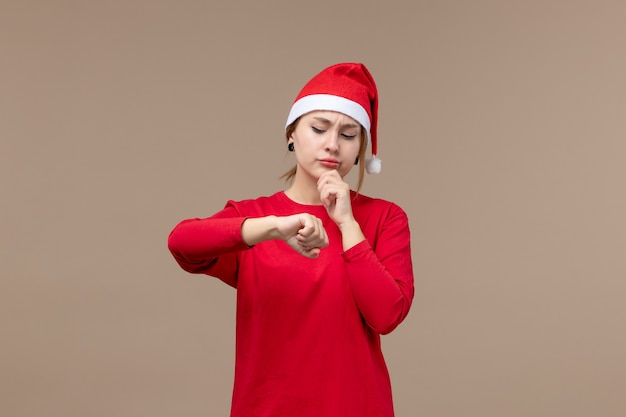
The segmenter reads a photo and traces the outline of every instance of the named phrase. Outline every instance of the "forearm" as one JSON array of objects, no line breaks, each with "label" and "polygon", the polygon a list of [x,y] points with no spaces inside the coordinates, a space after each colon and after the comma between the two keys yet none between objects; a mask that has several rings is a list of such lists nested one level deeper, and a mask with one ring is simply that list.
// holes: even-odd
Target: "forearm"
[{"label": "forearm", "polygon": [[339,225],[342,237],[342,242],[343,250],[346,251],[353,247],[365,239],[365,237],[360,226],[356,220],[351,221],[346,224]]},{"label": "forearm", "polygon": [[241,226],[244,219],[240,217],[227,218],[188,219],[181,222],[173,229],[168,238],[168,247],[174,257],[183,268],[189,271],[196,271],[202,269],[212,262],[215,258],[224,254],[240,250],[244,250],[248,247],[241,237]]},{"label": "forearm", "polygon": [[383,334],[390,332],[406,317],[411,306],[414,294],[413,270],[411,257],[410,234],[407,216],[402,210],[394,206],[387,215],[383,225],[371,240],[362,241],[348,250],[344,251],[344,258],[349,281],[354,296],[360,311],[368,325],[377,332]]},{"label": "forearm", "polygon": [[243,223],[241,229],[241,235],[244,242],[249,246],[253,246],[258,243],[269,240],[280,238],[278,227],[277,216],[265,216],[267,217],[251,218],[247,218]]},{"label": "forearm", "polygon": [[378,333],[385,334],[393,330],[407,315],[411,305],[413,296],[413,275],[410,261],[406,252],[400,250],[386,261],[388,268],[378,259],[367,241],[344,253],[349,281],[354,296],[360,311],[368,325]]}]

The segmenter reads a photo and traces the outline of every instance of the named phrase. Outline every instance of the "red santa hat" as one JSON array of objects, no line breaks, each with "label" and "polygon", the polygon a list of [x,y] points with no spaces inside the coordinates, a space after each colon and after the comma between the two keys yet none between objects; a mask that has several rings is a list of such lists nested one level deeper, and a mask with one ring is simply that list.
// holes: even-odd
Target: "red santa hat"
[{"label": "red santa hat", "polygon": [[368,173],[372,174],[381,172],[381,161],[377,157],[377,130],[378,108],[378,94],[376,85],[373,78],[367,68],[362,63],[339,63],[325,69],[313,77],[302,89],[294,101],[287,119],[286,127],[292,123],[301,116],[314,110],[325,110],[341,112],[359,122],[367,132],[368,140],[371,144],[372,157],[366,161],[366,169]]}]

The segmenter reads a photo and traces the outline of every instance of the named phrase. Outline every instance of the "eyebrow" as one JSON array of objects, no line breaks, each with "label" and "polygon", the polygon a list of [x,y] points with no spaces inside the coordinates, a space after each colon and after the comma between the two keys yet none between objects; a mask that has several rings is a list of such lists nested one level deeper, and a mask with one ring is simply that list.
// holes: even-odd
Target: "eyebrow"
[{"label": "eyebrow", "polygon": [[[314,116],[313,118],[323,123],[327,124],[331,124],[331,121],[325,118],[318,116]],[[345,123],[347,124],[342,124],[341,127],[344,128],[346,127],[351,128],[353,127],[356,128],[361,126],[357,123]]]}]

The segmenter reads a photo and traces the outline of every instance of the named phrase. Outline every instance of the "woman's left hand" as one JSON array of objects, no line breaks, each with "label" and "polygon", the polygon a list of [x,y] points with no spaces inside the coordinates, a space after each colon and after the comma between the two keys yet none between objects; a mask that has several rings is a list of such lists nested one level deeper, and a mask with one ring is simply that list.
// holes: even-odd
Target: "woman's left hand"
[{"label": "woman's left hand", "polygon": [[359,224],[354,218],[352,209],[350,188],[335,169],[322,174],[319,179],[317,185],[321,201],[328,213],[330,218],[334,221],[341,231],[343,249],[347,250],[365,239]]},{"label": "woman's left hand", "polygon": [[354,220],[351,203],[350,187],[342,178],[336,170],[331,170],[322,174],[318,180],[317,187],[320,194],[320,198],[330,217],[340,228],[344,225],[355,221]]}]

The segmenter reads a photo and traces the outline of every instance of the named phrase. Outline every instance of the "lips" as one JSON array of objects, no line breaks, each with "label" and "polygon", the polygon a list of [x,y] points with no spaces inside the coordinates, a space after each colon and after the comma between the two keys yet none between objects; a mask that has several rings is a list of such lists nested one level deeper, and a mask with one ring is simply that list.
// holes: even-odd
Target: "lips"
[{"label": "lips", "polygon": [[335,168],[339,166],[339,161],[336,160],[331,158],[327,158],[323,159],[320,159],[319,162],[323,165],[329,167]]}]

